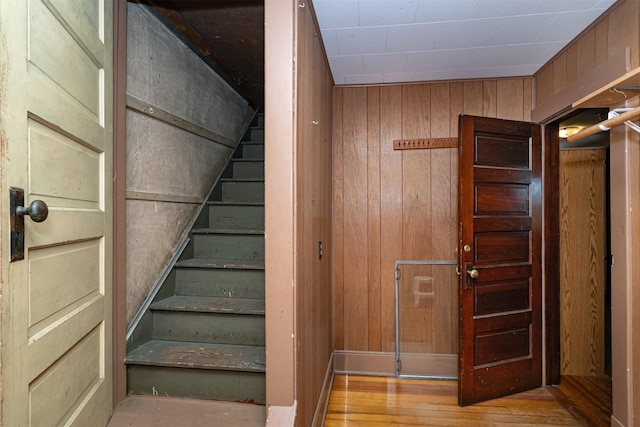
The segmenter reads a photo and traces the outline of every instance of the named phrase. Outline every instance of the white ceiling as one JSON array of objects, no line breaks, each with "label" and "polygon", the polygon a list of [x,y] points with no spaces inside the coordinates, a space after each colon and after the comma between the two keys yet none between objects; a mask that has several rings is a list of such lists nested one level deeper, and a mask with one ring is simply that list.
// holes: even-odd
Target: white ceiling
[{"label": "white ceiling", "polygon": [[594,21],[613,4],[616,0],[312,0],[336,85],[399,83],[404,82],[505,77],[514,76],[531,76],[578,34]]}]

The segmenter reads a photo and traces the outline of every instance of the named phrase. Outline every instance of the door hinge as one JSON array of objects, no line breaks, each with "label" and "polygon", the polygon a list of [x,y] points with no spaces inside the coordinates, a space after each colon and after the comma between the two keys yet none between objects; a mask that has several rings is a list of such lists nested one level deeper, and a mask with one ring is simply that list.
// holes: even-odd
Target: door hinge
[{"label": "door hinge", "polygon": [[401,272],[399,268],[396,268],[395,273],[395,279],[398,280],[401,278]]},{"label": "door hinge", "polygon": [[402,367],[402,363],[400,359],[397,359],[396,362],[396,372],[399,373],[401,371]]}]

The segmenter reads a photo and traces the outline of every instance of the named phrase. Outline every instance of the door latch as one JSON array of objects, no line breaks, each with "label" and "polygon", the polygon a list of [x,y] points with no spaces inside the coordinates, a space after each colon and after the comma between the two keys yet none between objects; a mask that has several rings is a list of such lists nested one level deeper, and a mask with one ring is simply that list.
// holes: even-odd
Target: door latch
[{"label": "door latch", "polygon": [[45,202],[39,200],[35,200],[27,207],[24,206],[24,190],[19,188],[10,187],[10,261],[24,260],[24,241],[25,237],[24,230],[24,216],[27,215],[35,222],[43,222],[48,216],[48,207]]}]

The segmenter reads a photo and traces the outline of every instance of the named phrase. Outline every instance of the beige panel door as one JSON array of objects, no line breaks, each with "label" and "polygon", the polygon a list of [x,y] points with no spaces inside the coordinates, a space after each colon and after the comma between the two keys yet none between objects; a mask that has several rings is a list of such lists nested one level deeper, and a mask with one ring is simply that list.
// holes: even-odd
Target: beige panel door
[{"label": "beige panel door", "polygon": [[[0,0],[0,103],[2,166],[1,200],[2,322],[2,426],[43,426],[56,425],[105,426],[112,411],[111,317],[112,303],[111,255],[112,251],[112,1],[106,0]],[[49,215],[45,222],[37,223],[26,217],[24,227],[25,259],[9,262],[9,187],[24,188],[26,205],[39,198],[49,206]]]}]

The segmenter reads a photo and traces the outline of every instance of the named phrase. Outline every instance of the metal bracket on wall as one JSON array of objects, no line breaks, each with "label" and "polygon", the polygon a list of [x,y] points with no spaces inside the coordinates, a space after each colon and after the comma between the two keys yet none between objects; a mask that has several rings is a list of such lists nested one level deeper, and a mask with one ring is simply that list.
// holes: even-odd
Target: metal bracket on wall
[{"label": "metal bracket on wall", "polygon": [[[617,108],[619,109],[614,109],[609,112],[608,115],[608,119],[612,119],[620,116],[621,114],[634,110],[634,108]],[[630,120],[628,120],[623,123],[628,127],[639,133],[640,133],[640,126]]]},{"label": "metal bracket on wall", "polygon": [[633,108],[625,108],[615,109],[610,112],[608,119],[588,127],[575,134],[568,137],[567,142],[573,142],[602,131],[608,131],[613,127],[624,123],[625,124],[634,130],[640,133],[640,127],[631,121],[632,120],[640,116],[640,107]]}]

